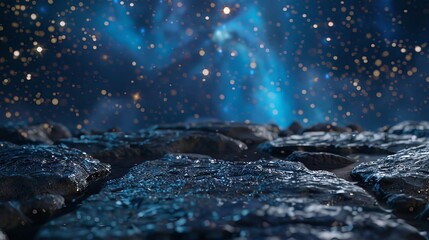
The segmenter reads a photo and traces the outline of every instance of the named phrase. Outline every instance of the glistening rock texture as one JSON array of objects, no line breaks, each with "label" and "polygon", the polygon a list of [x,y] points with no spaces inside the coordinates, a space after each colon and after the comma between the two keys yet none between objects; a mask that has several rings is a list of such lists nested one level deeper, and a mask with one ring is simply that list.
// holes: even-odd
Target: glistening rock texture
[{"label": "glistening rock texture", "polygon": [[124,177],[109,182],[101,192],[88,198],[79,209],[52,221],[45,225],[38,234],[37,239],[66,239],[71,237],[75,239],[100,239],[104,238],[127,239],[182,239],[259,238],[270,237],[304,239],[380,239],[422,239],[418,232],[412,227],[378,210],[374,199],[362,189],[325,171],[310,171],[300,163],[278,160],[274,161],[262,160],[254,162],[229,162],[212,159],[206,156],[171,154],[159,160],[145,162],[135,167]]},{"label": "glistening rock texture", "polygon": [[129,160],[135,158],[158,158],[168,153],[187,153],[208,154],[213,156],[226,155],[237,155],[247,149],[247,145],[240,141],[226,136],[219,133],[198,131],[170,130],[146,130],[138,134],[112,133],[106,133],[102,135],[84,135],[79,138],[65,139],[60,142],[66,145],[82,150],[104,161],[113,162],[116,160]]},{"label": "glistening rock texture", "polygon": [[294,152],[286,158],[287,161],[300,162],[304,164],[308,168],[311,170],[326,170],[342,168],[350,165],[356,162],[352,159],[334,154],[321,152],[301,152],[297,151]]},{"label": "glistening rock texture", "polygon": [[420,146],[400,151],[397,154],[388,156],[375,161],[363,163],[356,167],[352,172],[352,177],[357,180],[363,185],[368,186],[378,196],[387,200],[388,205],[398,212],[418,215],[418,217],[428,219],[429,215],[429,144]]},{"label": "glistening rock texture", "polygon": [[358,133],[354,132],[336,133],[338,132],[308,132],[301,135],[293,135],[288,137],[275,139],[275,140],[264,143],[259,146],[260,150],[279,157],[288,155],[295,151],[322,152],[328,152],[338,154],[351,154],[355,153],[362,154],[391,154],[403,149],[423,144],[429,142],[429,138],[419,138],[413,135],[399,135],[383,133],[365,132]]},{"label": "glistening rock texture", "polygon": [[276,139],[280,131],[277,125],[270,125],[248,124],[244,123],[224,122],[211,122],[207,123],[203,122],[199,122],[201,123],[177,124],[159,125],[152,127],[152,129],[161,130],[176,130],[199,131],[208,132],[219,133],[232,138],[239,140],[248,144],[260,143],[266,141]]},{"label": "glistening rock texture", "polygon": [[40,218],[44,218],[48,217],[63,206],[65,200],[82,193],[88,185],[90,183],[106,176],[110,171],[110,166],[99,161],[78,150],[61,147],[46,145],[26,145],[20,146],[5,142],[0,142],[0,221],[0,228],[7,229],[11,229],[21,225],[25,225]]},{"label": "glistening rock texture", "polygon": [[415,135],[419,137],[429,137],[429,122],[425,121],[420,122],[412,121],[405,121],[400,123],[389,128],[387,131],[392,134],[399,134],[401,135],[406,134],[410,134]]}]

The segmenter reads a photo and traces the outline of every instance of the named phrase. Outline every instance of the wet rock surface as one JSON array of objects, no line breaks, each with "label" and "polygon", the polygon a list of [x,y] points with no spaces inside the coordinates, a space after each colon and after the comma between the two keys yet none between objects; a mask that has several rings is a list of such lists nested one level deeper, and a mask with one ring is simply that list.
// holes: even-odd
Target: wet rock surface
[{"label": "wet rock surface", "polygon": [[52,221],[41,229],[37,238],[42,239],[52,238],[63,239],[73,235],[76,239],[113,237],[120,239],[138,238],[187,239],[253,238],[273,237],[284,238],[329,239],[337,237],[351,239],[357,239],[366,236],[372,239],[383,237],[390,239],[400,238],[405,239],[422,239],[417,231],[405,223],[377,210],[374,199],[360,188],[327,172],[312,172],[299,163],[284,161],[228,162],[205,157],[181,155],[167,155],[162,159],[143,163],[134,168],[124,177],[110,182],[99,194],[91,197],[75,212]]},{"label": "wet rock surface", "polygon": [[89,183],[102,178],[109,174],[110,170],[110,166],[99,161],[78,150],[61,147],[46,145],[27,145],[19,146],[11,143],[1,142],[0,145],[0,220],[0,228],[5,229],[10,229],[36,221],[47,218],[55,212],[63,207],[65,200],[82,193]]},{"label": "wet rock surface", "polygon": [[352,172],[352,177],[361,183],[362,185],[367,186],[378,196],[387,200],[388,206],[401,213],[405,213],[413,215],[417,215],[421,218],[428,218],[427,210],[429,199],[429,145],[422,145],[420,146],[403,150],[393,155],[374,161],[363,163],[356,167]]},{"label": "wet rock surface", "polygon": [[179,124],[159,125],[152,127],[152,129],[159,130],[177,130],[198,131],[215,133],[219,133],[224,135],[241,141],[247,144],[259,143],[277,138],[280,131],[278,126],[269,124],[265,125],[252,124],[229,122],[215,122],[207,123],[201,122],[203,123],[194,123],[184,124],[186,123]]},{"label": "wet rock surface", "polygon": [[42,124],[29,125],[22,123],[10,123],[0,127],[0,141],[6,141],[18,144],[52,144],[64,138],[69,138],[72,136],[69,130],[63,125],[58,123],[51,122],[41,123]]},{"label": "wet rock surface", "polygon": [[198,131],[170,130],[145,130],[138,133],[129,134],[121,133],[107,133],[100,135],[84,135],[79,138],[65,139],[61,141],[61,143],[74,148],[80,149],[102,160],[110,161],[131,159],[139,157],[146,158],[158,158],[168,153],[187,153],[208,154],[212,156],[229,155],[233,156],[239,154],[247,149],[247,145],[240,141],[226,136],[219,133]]},{"label": "wet rock surface", "polygon": [[[29,138],[32,145],[18,145],[8,142],[0,142],[0,228],[12,239],[238,239],[262,239],[268,237],[283,239],[420,239],[426,235],[407,224],[401,217],[422,231],[429,231],[426,225],[429,215],[427,171],[428,153],[428,138],[413,130],[395,131],[411,125],[402,123],[379,132],[365,132],[357,125],[337,129],[335,125],[323,123],[306,129],[297,123],[281,131],[275,125],[211,122],[205,123],[158,125],[136,132],[124,133],[115,128],[105,132],[84,131],[72,138],[52,130],[46,131],[42,138]],[[23,144],[29,139],[15,142]],[[377,204],[376,196],[382,207]]]},{"label": "wet rock surface", "polygon": [[271,154],[275,156],[282,157],[290,155],[293,151],[322,152],[326,152],[345,155],[354,153],[367,154],[391,154],[403,149],[428,143],[429,139],[427,138],[419,138],[413,135],[399,135],[383,133],[367,132],[359,132],[361,133],[351,132],[340,133],[334,132],[307,132],[300,135],[294,135],[287,137],[278,139],[264,143],[259,146],[260,150]]},{"label": "wet rock surface", "polygon": [[406,134],[411,135],[415,135],[419,137],[429,137],[429,122],[427,121],[418,122],[414,121],[405,121],[391,127],[387,130],[388,133],[395,134],[403,135]]},{"label": "wet rock surface", "polygon": [[308,168],[311,170],[325,170],[342,168],[350,165],[356,162],[352,159],[335,154],[320,152],[301,152],[297,151],[294,152],[286,158],[287,161],[300,162],[304,164]]}]

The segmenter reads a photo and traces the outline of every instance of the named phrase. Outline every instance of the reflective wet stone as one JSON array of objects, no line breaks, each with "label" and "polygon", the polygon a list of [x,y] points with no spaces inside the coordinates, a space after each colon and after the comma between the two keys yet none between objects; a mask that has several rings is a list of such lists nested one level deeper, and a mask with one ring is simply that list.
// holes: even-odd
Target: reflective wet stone
[{"label": "reflective wet stone", "polygon": [[347,132],[345,133],[327,132],[308,132],[301,135],[293,135],[288,137],[275,139],[275,140],[260,144],[259,148],[261,151],[269,153],[275,156],[287,156],[296,151],[319,152],[326,152],[344,155],[357,153],[358,154],[391,154],[403,149],[423,144],[428,142],[429,138],[419,138],[413,135],[399,135],[383,133],[366,132],[356,133]]},{"label": "reflective wet stone", "polygon": [[[398,212],[414,214],[415,215],[419,214],[418,210],[424,208],[429,200],[429,145],[422,145],[417,147],[406,149],[401,151],[396,154],[374,161],[363,163],[356,167],[352,172],[352,177],[363,185],[368,187],[379,197],[388,201],[388,205]],[[412,206],[412,211],[409,210]]]},{"label": "reflective wet stone", "polygon": [[171,154],[159,160],[145,162],[133,168],[124,177],[110,181],[100,193],[85,200],[80,208],[73,212],[51,221],[39,231],[37,238],[42,239],[54,238],[59,239],[115,238],[120,239],[138,238],[163,239],[182,239],[257,238],[270,237],[308,239],[356,239],[365,238],[374,239],[382,237],[388,239],[399,237],[403,239],[421,239],[419,233],[412,227],[382,211],[377,206],[375,200],[362,189],[325,171],[310,171],[300,163],[279,160],[275,161],[262,160],[254,162],[230,162],[192,155]]},{"label": "reflective wet stone", "polygon": [[6,141],[18,144],[52,144],[64,138],[70,138],[71,134],[69,130],[63,125],[58,123],[50,122],[38,124],[32,125],[27,125],[23,123],[12,123],[0,126],[0,141]]},{"label": "reflective wet stone", "polygon": [[405,121],[388,128],[388,132],[392,134],[401,134],[399,135],[408,134],[415,135],[419,137],[429,137],[429,122],[427,121],[419,121],[421,122],[413,121]]},{"label": "reflective wet stone", "polygon": [[104,161],[109,160],[123,159],[134,158],[142,155],[140,146],[145,139],[137,134],[127,134],[120,132],[108,132],[110,133],[99,134],[83,135],[78,138],[74,138],[64,139],[60,141],[60,143],[72,148],[75,148],[83,151],[95,157]]},{"label": "reflective wet stone", "polygon": [[36,220],[48,217],[64,205],[64,199],[69,199],[80,194],[87,188],[88,184],[104,177],[110,173],[110,166],[95,159],[78,150],[48,145],[24,145],[20,146],[9,143],[1,142],[0,147],[0,219],[8,219],[8,221],[0,221],[0,228],[6,229],[13,228],[19,225],[26,224]]},{"label": "reflective wet stone", "polygon": [[305,166],[311,170],[328,170],[342,168],[350,165],[356,162],[352,159],[335,154],[320,152],[305,152],[295,151],[284,160],[303,163]]},{"label": "reflective wet stone", "polygon": [[66,139],[60,142],[68,146],[76,148],[86,152],[104,161],[125,160],[139,157],[154,158],[158,158],[168,153],[190,153],[205,154],[214,156],[225,155],[237,155],[247,149],[247,145],[242,142],[223,135],[219,133],[196,131],[166,130],[150,130],[143,131],[139,134],[111,133],[106,133],[102,135],[85,135],[78,138]]},{"label": "reflective wet stone", "polygon": [[208,132],[219,133],[224,135],[241,141],[247,144],[261,143],[262,142],[275,139],[279,135],[280,129],[275,125],[265,124],[267,125],[256,124],[252,124],[229,122],[198,122],[200,123],[178,124],[174,124],[158,125],[153,127],[152,129],[163,130],[176,130],[199,131]]}]

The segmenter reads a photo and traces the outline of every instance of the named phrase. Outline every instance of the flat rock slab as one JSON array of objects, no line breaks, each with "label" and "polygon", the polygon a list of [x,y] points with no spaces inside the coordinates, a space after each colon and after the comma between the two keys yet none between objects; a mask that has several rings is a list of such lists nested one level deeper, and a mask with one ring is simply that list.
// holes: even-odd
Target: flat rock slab
[{"label": "flat rock slab", "polygon": [[262,160],[254,162],[231,162],[211,159],[207,156],[171,154],[159,160],[145,162],[133,168],[124,177],[110,181],[100,193],[85,200],[80,208],[73,212],[51,221],[40,230],[36,238],[41,239],[137,239],[141,238],[154,239],[205,239],[258,238],[271,237],[303,239],[380,239],[422,239],[418,232],[412,227],[379,210],[374,199],[362,189],[325,171],[310,171],[300,163],[279,160],[275,161]]},{"label": "flat rock slab", "polygon": [[378,196],[386,200],[389,206],[393,208],[397,212],[413,214],[420,214],[420,217],[428,218],[428,208],[426,207],[429,201],[429,145],[423,145],[403,150],[396,154],[385,157],[375,161],[363,163],[356,167],[352,172],[352,177],[363,185],[368,187]]},{"label": "flat rock slab", "polygon": [[391,154],[403,149],[420,145],[429,142],[429,138],[419,138],[413,135],[399,135],[383,133],[365,132],[356,133],[356,132],[339,133],[335,132],[308,132],[301,135],[293,135],[288,137],[276,139],[259,145],[260,150],[275,156],[287,156],[295,151],[318,152],[326,152],[343,155],[354,154]]},{"label": "flat rock slab", "polygon": [[176,130],[199,131],[216,133],[220,133],[224,135],[241,141],[247,144],[253,144],[271,140],[276,139],[280,131],[279,127],[275,125],[265,124],[267,125],[255,124],[251,124],[231,122],[200,122],[198,123],[189,123],[173,124],[157,125],[152,127],[152,129],[157,130]]},{"label": "flat rock slab", "polygon": [[69,138],[72,136],[69,130],[63,125],[58,123],[49,122],[38,124],[28,125],[21,123],[12,123],[0,126],[0,141],[4,141],[11,142],[17,144],[52,144],[58,141],[63,138]]},{"label": "flat rock slab", "polygon": [[305,152],[295,151],[284,160],[303,163],[305,166],[311,170],[329,170],[343,168],[350,165],[355,163],[356,161],[350,158],[334,154],[321,152]]},{"label": "flat rock slab", "polygon": [[413,121],[405,121],[391,127],[388,129],[388,133],[394,134],[398,134],[402,135],[406,134],[411,135],[415,135],[419,137],[429,137],[429,122],[427,121],[419,121],[421,122]]},{"label": "flat rock slab", "polygon": [[4,142],[0,142],[0,221],[0,228],[9,229],[26,224],[39,217],[39,215],[50,215],[63,206],[65,200],[82,193],[90,183],[104,177],[110,173],[110,166],[101,162],[78,150],[48,145],[26,145],[20,146]]},{"label": "flat rock slab", "polygon": [[242,142],[218,133],[195,131],[169,130],[156,130],[152,131],[145,131],[140,134],[110,133],[106,133],[102,135],[84,135],[79,138],[74,138],[62,140],[61,143],[74,148],[80,149],[104,161],[127,160],[140,157],[153,158],[158,158],[168,153],[187,153],[206,154],[214,156],[225,155],[237,155],[247,149],[247,145]]}]

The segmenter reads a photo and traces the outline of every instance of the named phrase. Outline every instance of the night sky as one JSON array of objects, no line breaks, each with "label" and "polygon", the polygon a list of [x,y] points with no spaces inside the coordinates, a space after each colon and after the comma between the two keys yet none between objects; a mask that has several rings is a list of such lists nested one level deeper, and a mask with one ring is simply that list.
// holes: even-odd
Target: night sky
[{"label": "night sky", "polygon": [[183,0],[130,1],[110,0],[103,1],[29,0],[0,0],[0,123],[11,121],[37,122],[51,120],[63,123],[73,129],[105,129],[116,127],[126,130],[134,130],[154,124],[189,121],[221,120],[275,123],[286,128],[294,119],[305,125],[321,122],[332,122],[339,124],[357,123],[369,129],[403,120],[428,120],[429,104],[429,0],[343,0],[278,0],[245,0],[225,1]]}]

